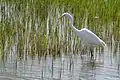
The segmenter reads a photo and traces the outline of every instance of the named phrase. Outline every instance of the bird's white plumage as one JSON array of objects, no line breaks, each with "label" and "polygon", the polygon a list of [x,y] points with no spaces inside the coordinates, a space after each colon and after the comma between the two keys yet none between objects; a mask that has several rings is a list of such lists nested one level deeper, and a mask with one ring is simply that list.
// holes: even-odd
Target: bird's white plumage
[{"label": "bird's white plumage", "polygon": [[99,45],[103,47],[106,46],[105,42],[102,40],[95,34],[91,31],[86,28],[84,28],[80,30],[76,29],[73,24],[73,19],[72,15],[71,15],[68,13],[64,13],[63,12],[62,17],[64,16],[69,19],[70,22],[70,26],[74,32],[75,32],[78,37],[79,35],[79,37],[82,41],[83,42],[90,45]]},{"label": "bird's white plumage", "polygon": [[101,44],[102,40],[95,34],[86,28],[82,28],[84,29],[79,30],[79,32],[78,36],[83,40],[84,40],[84,42],[88,44],[97,45]]}]

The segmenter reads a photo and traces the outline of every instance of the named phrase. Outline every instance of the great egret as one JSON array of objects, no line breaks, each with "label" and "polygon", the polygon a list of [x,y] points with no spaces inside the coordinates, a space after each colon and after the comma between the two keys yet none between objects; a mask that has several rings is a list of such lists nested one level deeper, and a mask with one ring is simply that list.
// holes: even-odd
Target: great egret
[{"label": "great egret", "polygon": [[[83,29],[79,30],[78,29],[74,27],[73,22],[73,16],[71,14],[67,13],[63,13],[61,17],[60,18],[64,17],[64,16],[69,20],[69,24],[72,29],[76,34],[82,41],[83,43],[87,45],[92,46],[98,45],[102,47],[106,46],[105,42],[102,40],[95,34],[91,31],[86,28],[81,28]],[[91,57],[93,57],[92,51],[91,53]]]}]

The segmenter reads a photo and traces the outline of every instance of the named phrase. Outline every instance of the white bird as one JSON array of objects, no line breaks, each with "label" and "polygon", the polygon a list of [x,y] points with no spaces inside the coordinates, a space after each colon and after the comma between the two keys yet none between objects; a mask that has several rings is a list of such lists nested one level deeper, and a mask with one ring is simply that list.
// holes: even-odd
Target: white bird
[{"label": "white bird", "polygon": [[[95,34],[91,31],[86,28],[84,28],[80,30],[78,30],[78,29],[74,27],[73,22],[74,24],[73,17],[71,14],[67,13],[63,13],[61,17],[60,18],[64,17],[64,16],[69,20],[69,24],[72,29],[74,32],[74,34],[75,32],[77,36],[81,39],[84,44],[91,46],[96,46],[94,45],[98,46],[97,45],[102,47],[106,46],[105,42],[102,40]],[[93,55],[91,52],[91,57],[93,57]]]}]

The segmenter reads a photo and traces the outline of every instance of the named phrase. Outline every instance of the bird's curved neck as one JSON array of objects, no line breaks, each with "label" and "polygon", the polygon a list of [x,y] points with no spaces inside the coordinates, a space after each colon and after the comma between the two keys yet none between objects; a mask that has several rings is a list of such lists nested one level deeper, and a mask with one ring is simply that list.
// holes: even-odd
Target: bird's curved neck
[{"label": "bird's curved neck", "polygon": [[74,27],[76,26],[73,25],[73,20],[70,21],[70,26],[74,32],[78,32],[78,29]]}]

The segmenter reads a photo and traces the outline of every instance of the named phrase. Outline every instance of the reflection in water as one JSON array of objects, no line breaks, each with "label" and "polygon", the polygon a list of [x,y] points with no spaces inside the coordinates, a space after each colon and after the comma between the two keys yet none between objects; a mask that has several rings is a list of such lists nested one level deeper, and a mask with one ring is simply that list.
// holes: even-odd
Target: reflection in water
[{"label": "reflection in water", "polygon": [[[5,64],[0,64],[0,79],[9,80],[14,80],[12,79],[19,80],[27,80],[25,79],[31,80],[35,79],[36,80],[118,80],[120,79],[119,70],[119,57],[120,55],[118,54],[113,56],[114,53],[113,53],[115,49],[113,49],[113,52],[107,51],[107,49],[104,49],[105,53],[95,51],[94,54],[96,54],[96,60],[91,60],[89,55],[85,54],[83,55],[77,54],[71,55],[71,52],[69,55],[65,55],[63,54],[60,56],[56,56],[56,58],[53,58],[53,56],[48,55],[45,57],[28,57],[27,60],[22,60],[18,59],[15,53],[12,53],[9,55],[4,63]],[[117,49],[117,53],[119,53],[119,47]],[[116,45],[118,46],[120,45]]]}]

